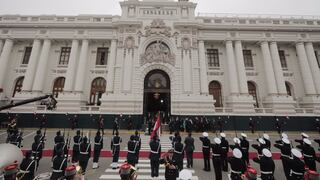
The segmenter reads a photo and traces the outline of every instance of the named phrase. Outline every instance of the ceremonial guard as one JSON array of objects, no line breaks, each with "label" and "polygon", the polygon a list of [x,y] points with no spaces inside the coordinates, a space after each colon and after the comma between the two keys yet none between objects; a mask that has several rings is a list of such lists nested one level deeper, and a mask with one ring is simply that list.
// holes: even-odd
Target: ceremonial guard
[{"label": "ceremonial guard", "polygon": [[171,140],[172,148],[173,146],[176,141],[178,136],[180,136],[180,135],[179,131],[176,131],[174,135],[175,136],[170,136],[169,139]]},{"label": "ceremonial guard", "polygon": [[118,167],[118,163],[120,150],[120,143],[122,142],[122,138],[118,136],[120,135],[119,134],[117,130],[116,133],[114,137],[112,138],[111,143],[111,147],[113,158],[112,164],[112,168],[115,169]]},{"label": "ceremonial guard", "polygon": [[65,143],[63,142],[59,142],[55,144],[53,150],[52,159],[56,156],[59,151],[61,151],[65,154],[66,154],[66,150],[67,148]]},{"label": "ceremonial guard", "polygon": [[290,174],[290,180],[304,180],[305,170],[305,165],[303,161],[301,160],[302,156],[302,154],[299,150],[295,149],[292,149],[291,152],[293,157],[289,159],[286,159],[288,166],[289,164]]},{"label": "ceremonial guard", "polygon": [[93,164],[93,169],[95,169],[99,167],[98,163],[100,155],[100,153],[103,148],[103,136],[101,135],[99,130],[98,130],[94,139],[94,149]]},{"label": "ceremonial guard", "polygon": [[66,158],[63,154],[63,150],[61,148],[59,151],[58,149],[56,156],[54,156],[53,160],[53,164],[52,168],[53,166],[52,174],[50,178],[50,180],[56,180],[64,176],[64,171],[67,166],[67,156]]},{"label": "ceremonial guard", "polygon": [[73,147],[72,162],[75,163],[79,161],[79,150],[80,144],[82,141],[82,136],[79,134],[81,133],[80,130],[77,130],[76,134],[73,138],[74,143]]},{"label": "ceremonial guard", "polygon": [[242,138],[240,140],[240,146],[243,157],[242,158],[248,165],[249,163],[249,141],[247,139],[247,135],[245,133],[241,133]]},{"label": "ceremonial guard", "polygon": [[258,144],[252,144],[252,147],[257,150],[258,156],[259,158],[263,156],[262,153],[262,151],[265,147],[266,149],[266,144],[263,138],[260,138],[256,140],[260,143]]},{"label": "ceremonial guard", "polygon": [[232,149],[232,150],[236,148],[240,150],[241,150],[240,144],[241,142],[239,138],[235,137],[236,138],[233,138],[234,145],[229,145],[230,149]]},{"label": "ceremonial guard", "polygon": [[316,156],[314,148],[311,145],[311,141],[309,139],[305,138],[303,140],[303,144],[301,145],[297,145],[297,148],[301,149],[302,151],[304,161],[309,170],[317,171],[316,165],[316,161],[315,163],[317,157]]},{"label": "ceremonial guard", "polygon": [[309,137],[306,133],[301,133],[301,139],[295,139],[295,142],[300,143],[298,144],[303,145],[304,141],[302,141],[306,138],[310,138]]},{"label": "ceremonial guard", "polygon": [[253,160],[255,162],[260,164],[260,168],[261,178],[263,180],[274,180],[275,163],[274,162],[272,158],[272,154],[269,149],[266,149],[266,148],[262,150],[263,156],[260,158],[255,157]]},{"label": "ceremonial guard", "polygon": [[286,138],[282,138],[281,142],[275,142],[277,143],[273,146],[279,149],[280,149],[281,153],[281,158],[284,171],[287,180],[291,179],[290,178],[290,168],[288,163],[288,159],[291,159],[291,146],[290,141]]},{"label": "ceremonial guard", "polygon": [[164,164],[165,166],[165,180],[176,180],[179,175],[179,172],[177,167],[173,162],[173,161],[169,159],[170,160],[165,160],[164,162],[160,162],[160,164]]},{"label": "ceremonial guard", "polygon": [[200,141],[202,141],[202,149],[204,161],[204,169],[202,170],[206,171],[210,171],[211,170],[210,165],[210,146],[211,144],[209,139],[208,138],[208,134],[207,132],[203,132],[203,137],[199,137]]},{"label": "ceremonial guard", "polygon": [[64,143],[64,136],[61,135],[61,131],[59,129],[59,132],[58,130],[54,139],[54,143],[56,144],[60,143]]},{"label": "ceremonial guard", "polygon": [[240,150],[236,148],[236,149],[233,150],[233,157],[229,157],[228,160],[229,164],[230,162],[231,170],[231,180],[242,180],[242,174],[244,174],[247,168],[245,163],[242,159],[242,154]]},{"label": "ceremonial guard", "polygon": [[25,154],[25,158],[23,160],[20,165],[20,169],[22,173],[22,175],[18,178],[21,180],[30,180],[34,179],[34,177],[36,170],[36,162],[32,157],[32,153],[31,151],[27,151]]},{"label": "ceremonial guard", "polygon": [[90,159],[91,153],[91,147],[90,140],[88,143],[88,138],[85,136],[83,139],[82,143],[80,144],[79,161],[79,165],[81,168],[83,173],[81,174],[85,174],[89,159]]},{"label": "ceremonial guard", "polygon": [[141,140],[139,132],[136,130],[135,133],[134,139],[137,143],[136,156],[136,164],[140,163],[139,162],[139,154],[141,147]]},{"label": "ceremonial guard", "polygon": [[127,145],[128,150],[127,157],[127,162],[133,166],[135,166],[136,162],[137,162],[137,158],[136,153],[138,147],[138,143],[135,139],[134,135],[131,135]]},{"label": "ceremonial guard", "polygon": [[271,143],[270,138],[268,134],[264,133],[263,135],[263,139],[265,142],[265,147],[270,150],[271,148]]},{"label": "ceremonial guard", "polygon": [[40,159],[42,158],[42,153],[44,146],[44,145],[41,141],[40,143],[40,139],[34,139],[36,140],[32,145],[32,155],[34,158],[36,162],[36,166],[38,170],[38,168]]},{"label": "ceremonial guard", "polygon": [[41,130],[40,129],[36,131],[36,135],[34,137],[34,141],[41,141],[43,138]]},{"label": "ceremonial guard", "polygon": [[114,133],[117,132],[118,132],[119,128],[119,122],[117,117],[116,116],[113,122],[113,131],[112,135],[116,134]]},{"label": "ceremonial guard", "polygon": [[173,162],[177,165],[179,171],[181,171],[183,168],[184,151],[184,146],[181,142],[181,136],[177,136],[176,141],[174,144],[173,148],[174,152],[172,158]]},{"label": "ceremonial guard", "polygon": [[211,144],[212,152],[212,160],[215,173],[215,180],[222,180],[222,165],[221,156],[222,150],[220,144],[221,146],[221,140],[218,138],[214,138],[214,142],[215,143]]},{"label": "ceremonial guard", "polygon": [[185,149],[187,160],[187,168],[193,168],[193,153],[195,149],[194,142],[194,137],[193,139],[192,135],[190,131],[187,137],[186,137],[184,142],[185,144]]},{"label": "ceremonial guard", "polygon": [[222,170],[226,172],[228,171],[228,159],[229,145],[228,141],[226,139],[226,134],[224,133],[220,133],[221,139],[221,145],[220,145],[222,149],[221,156],[222,166]]},{"label": "ceremonial guard", "polygon": [[150,148],[150,152],[149,156],[151,167],[151,177],[158,177],[159,175],[159,161],[161,153],[161,148],[160,139],[159,141],[157,135],[154,135],[152,140],[151,140],[149,144]]},{"label": "ceremonial guard", "polygon": [[22,136],[22,132],[18,133],[20,132],[17,130],[15,130],[11,136],[9,138],[9,143],[15,145],[20,148],[21,146],[22,140],[23,140]]}]

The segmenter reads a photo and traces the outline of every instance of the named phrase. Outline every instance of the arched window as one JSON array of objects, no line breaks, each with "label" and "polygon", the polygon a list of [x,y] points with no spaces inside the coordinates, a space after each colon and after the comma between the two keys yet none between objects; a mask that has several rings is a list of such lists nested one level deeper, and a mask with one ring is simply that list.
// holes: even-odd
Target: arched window
[{"label": "arched window", "polygon": [[254,106],[255,108],[259,108],[259,105],[257,95],[256,85],[252,82],[250,81],[247,82],[248,86],[248,91],[251,96],[253,96],[253,98],[255,102]]},{"label": "arched window", "polygon": [[101,98],[103,93],[105,93],[106,85],[106,80],[104,78],[98,77],[92,81],[91,87],[90,98],[90,105],[101,105],[100,98]]},{"label": "arched window", "polygon": [[20,77],[18,77],[15,84],[13,93],[12,97],[14,97],[17,92],[21,92],[23,84],[24,76]]},{"label": "arched window", "polygon": [[52,93],[55,98],[57,98],[59,93],[62,92],[63,92],[64,87],[65,79],[64,77],[58,77],[54,82],[53,89]]},{"label": "arched window", "polygon": [[223,107],[222,100],[221,86],[219,82],[217,81],[212,81],[211,83],[210,81],[209,88],[209,94],[212,95],[213,95],[213,99],[216,101],[214,105],[216,106],[214,107]]},{"label": "arched window", "polygon": [[286,89],[288,97],[289,96],[293,96],[292,87],[291,83],[290,83],[286,81],[285,84]]}]

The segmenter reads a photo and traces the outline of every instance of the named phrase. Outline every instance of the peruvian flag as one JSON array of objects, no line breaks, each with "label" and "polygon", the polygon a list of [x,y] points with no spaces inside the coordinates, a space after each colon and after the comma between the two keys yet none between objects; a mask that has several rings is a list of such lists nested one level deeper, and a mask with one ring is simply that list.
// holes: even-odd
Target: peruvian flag
[{"label": "peruvian flag", "polygon": [[161,126],[160,113],[158,113],[157,119],[154,126],[153,130],[151,134],[150,139],[154,139],[153,138],[156,134],[158,131],[160,137],[160,128]]}]

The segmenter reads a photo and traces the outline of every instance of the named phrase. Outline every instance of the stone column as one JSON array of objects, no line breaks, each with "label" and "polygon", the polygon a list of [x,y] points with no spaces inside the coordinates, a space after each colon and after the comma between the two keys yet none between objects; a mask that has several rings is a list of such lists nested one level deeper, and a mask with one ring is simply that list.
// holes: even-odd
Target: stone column
[{"label": "stone column", "polygon": [[314,48],[312,42],[307,42],[305,46],[307,54],[309,64],[312,74],[315,87],[317,94],[320,94],[320,79],[319,81],[320,76],[320,72],[317,60],[315,54]]},{"label": "stone column", "polygon": [[0,54],[1,54],[3,46],[4,45],[3,40],[0,40]]},{"label": "stone column", "polygon": [[228,68],[229,86],[230,90],[230,94],[238,94],[239,92],[237,76],[237,73],[235,59],[234,55],[233,44],[231,40],[227,40],[226,43],[227,61]]},{"label": "stone column", "polygon": [[114,40],[111,40],[110,54],[109,58],[110,57],[107,63],[108,72],[107,77],[107,83],[106,92],[109,93],[113,92],[114,88],[114,67],[116,59],[116,54],[117,47],[116,49],[117,44],[117,40],[113,39]]},{"label": "stone column", "polygon": [[39,39],[35,39],[33,43],[32,50],[29,61],[26,72],[23,84],[22,90],[25,91],[31,91],[33,85],[36,68],[38,61],[39,54],[40,50],[41,42]]},{"label": "stone column", "polygon": [[263,59],[265,71],[265,74],[267,82],[268,94],[271,95],[277,94],[276,82],[273,68],[272,61],[270,53],[270,51],[269,47],[268,42],[264,41],[265,42],[261,42],[260,47],[261,45],[261,50],[263,55]]},{"label": "stone column", "polygon": [[183,50],[182,53],[183,54],[182,57],[183,73],[183,77],[184,91],[187,93],[191,93],[192,91],[192,85],[191,87],[192,81],[192,77],[191,66],[191,62],[190,53],[192,53],[188,50]]},{"label": "stone column", "polygon": [[207,70],[206,61],[205,52],[204,41],[200,40],[198,46],[199,57],[200,71],[200,90],[201,94],[208,94],[209,92],[208,83]]},{"label": "stone column", "polygon": [[275,75],[275,77],[277,85],[277,89],[279,94],[286,95],[287,93],[285,85],[285,79],[284,81],[283,71],[281,65],[278,49],[277,44],[276,42],[271,42],[270,45],[270,50],[272,58],[272,62]]},{"label": "stone column", "polygon": [[305,90],[305,94],[308,95],[314,95],[316,94],[316,90],[315,88],[313,79],[310,67],[308,61],[305,49],[304,43],[302,42],[297,42],[296,44],[297,56],[298,54],[299,63],[301,71],[302,79]]},{"label": "stone column", "polygon": [[40,55],[40,56],[37,68],[36,69],[36,74],[35,76],[32,90],[34,91],[38,91],[38,92],[42,91],[43,87],[44,80],[46,77],[47,68],[47,64],[49,56],[51,45],[51,40],[47,39],[45,39],[43,45]]},{"label": "stone column", "polygon": [[247,79],[245,67],[244,63],[243,52],[242,44],[240,40],[236,41],[235,42],[235,52],[237,61],[236,63],[237,65],[238,75],[239,89],[241,94],[248,94],[248,90]]},{"label": "stone column", "polygon": [[87,67],[88,54],[88,50],[89,42],[86,38],[85,40],[82,40],[82,44],[80,54],[80,58],[77,73],[75,85],[75,91],[78,92],[82,92],[85,80],[85,71]]},{"label": "stone column", "polygon": [[79,42],[79,41],[75,39],[72,41],[72,45],[69,59],[68,64],[68,66],[66,74],[66,78],[64,87],[64,91],[71,91],[73,90],[74,80],[76,68],[77,54],[78,54]]},{"label": "stone column", "polygon": [[13,40],[11,39],[6,39],[2,52],[0,56],[0,88],[4,89],[4,83],[3,83],[6,76],[6,74],[8,67],[7,68],[9,60],[13,45]]}]

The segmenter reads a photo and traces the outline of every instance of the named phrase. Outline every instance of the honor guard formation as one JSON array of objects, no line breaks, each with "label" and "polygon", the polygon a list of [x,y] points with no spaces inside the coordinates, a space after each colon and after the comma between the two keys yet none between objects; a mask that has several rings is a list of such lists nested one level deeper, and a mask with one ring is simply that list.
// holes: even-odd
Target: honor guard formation
[{"label": "honor guard formation", "polygon": [[[284,177],[288,180],[319,180],[320,177],[317,168],[320,158],[317,154],[319,150],[320,138],[312,139],[305,133],[301,133],[301,139],[290,140],[289,136],[283,132],[284,123],[276,118],[275,129],[279,137],[273,140],[267,133],[260,134],[257,128],[257,122],[250,118],[248,126],[253,137],[258,131],[258,139],[248,139],[248,135],[244,133],[234,133],[236,137],[227,137],[227,133],[223,129],[223,121],[220,117],[216,122],[208,121],[205,117],[187,118],[183,119],[173,118],[168,120],[169,133],[175,133],[166,139],[168,146],[162,147],[161,136],[161,124],[160,115],[152,117],[148,113],[145,123],[145,135],[140,135],[142,126],[133,124],[130,116],[125,120],[124,116],[120,115],[114,118],[113,123],[112,135],[110,139],[110,154],[112,158],[111,169],[105,172],[117,172],[117,179],[126,180],[144,179],[187,180],[195,180],[200,178],[192,175],[195,168],[194,157],[197,148],[195,144],[201,144],[200,150],[203,161],[203,172],[209,172],[213,171],[211,179],[222,180],[225,173],[230,180],[253,180],[257,179],[268,180],[280,179],[275,176],[276,165],[275,160],[279,160],[278,165],[282,166]],[[18,116],[13,117],[8,125],[7,131],[6,146],[0,147],[1,152],[10,148],[24,149],[24,156],[19,162],[18,155],[14,157],[15,160],[2,167],[2,178],[6,180],[21,179],[25,180],[42,179],[38,174],[40,161],[43,161],[45,149],[52,149],[51,160],[51,172],[47,175],[47,179],[54,180],[71,179],[69,180],[85,179],[87,171],[98,169],[105,159],[100,160],[103,149],[108,149],[103,145],[106,138],[104,127],[104,119],[102,115],[97,118],[90,116],[96,123],[97,129],[93,138],[90,130],[79,129],[77,115],[67,115],[70,122],[70,130],[58,130],[53,140],[54,146],[48,147],[47,127],[45,115],[41,116],[34,114],[35,118],[41,123],[35,135],[30,149],[23,148],[23,129],[19,129],[17,122]],[[128,130],[137,129],[127,138],[129,142],[124,142],[120,134],[120,127],[124,127]],[[141,150],[145,151],[146,145],[148,150],[147,159],[140,160]],[[121,153],[121,146],[125,146],[126,150],[125,160],[120,159]],[[275,158],[272,149],[278,149],[280,158]],[[147,161],[150,172],[143,168],[145,164],[140,163]],[[88,167],[88,163],[92,157],[92,167]],[[143,172],[149,172],[148,176],[142,175]],[[181,138],[184,133],[185,139]],[[319,124],[319,119],[315,121]],[[194,138],[195,133],[198,138]],[[211,131],[213,136],[209,135]]]}]

